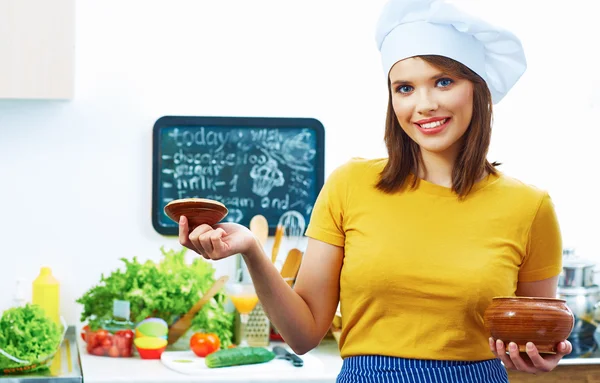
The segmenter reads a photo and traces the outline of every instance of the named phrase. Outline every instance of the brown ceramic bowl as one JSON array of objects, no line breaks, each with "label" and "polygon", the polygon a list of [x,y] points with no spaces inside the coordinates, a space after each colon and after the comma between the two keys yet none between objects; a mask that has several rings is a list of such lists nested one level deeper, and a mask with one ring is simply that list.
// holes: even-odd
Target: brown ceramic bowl
[{"label": "brown ceramic bowl", "polygon": [[187,198],[170,201],[164,208],[165,214],[174,221],[178,223],[181,216],[184,215],[188,219],[188,223],[191,228],[193,228],[203,224],[213,225],[221,221],[228,214],[228,209],[220,202],[208,199],[194,198]]},{"label": "brown ceramic bowl", "polygon": [[484,313],[484,323],[493,338],[502,340],[507,346],[511,341],[517,344],[520,352],[525,352],[526,342],[533,342],[540,353],[556,353],[556,344],[567,339],[573,329],[574,323],[574,315],[567,305],[565,300],[549,298],[525,297],[495,297]]}]

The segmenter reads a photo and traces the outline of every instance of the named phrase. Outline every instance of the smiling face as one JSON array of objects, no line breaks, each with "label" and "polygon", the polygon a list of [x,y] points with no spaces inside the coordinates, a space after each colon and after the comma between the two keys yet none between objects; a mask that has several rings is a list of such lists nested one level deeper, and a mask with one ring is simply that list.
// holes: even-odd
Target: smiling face
[{"label": "smiling face", "polygon": [[391,99],[393,109],[399,124],[409,137],[418,144],[423,154],[434,153],[454,160],[459,152],[464,135],[470,125],[473,113],[473,91],[474,87],[472,82],[447,73],[418,57],[414,57],[397,62],[389,72]]}]

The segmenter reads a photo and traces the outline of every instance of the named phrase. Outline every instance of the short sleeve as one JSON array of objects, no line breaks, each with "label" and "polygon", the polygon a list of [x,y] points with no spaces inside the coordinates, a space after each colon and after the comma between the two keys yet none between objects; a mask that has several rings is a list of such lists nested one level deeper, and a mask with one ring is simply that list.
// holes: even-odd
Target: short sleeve
[{"label": "short sleeve", "polygon": [[331,173],[320,192],[314,206],[306,233],[306,236],[332,245],[343,247],[345,243],[345,234],[343,226],[344,222],[344,209],[346,205],[347,190],[349,175],[349,163],[339,167]]},{"label": "short sleeve", "polygon": [[519,282],[531,282],[546,279],[559,275],[562,270],[562,239],[558,222],[553,203],[549,195],[545,192],[532,223],[529,235],[526,255],[520,269],[518,278]]}]

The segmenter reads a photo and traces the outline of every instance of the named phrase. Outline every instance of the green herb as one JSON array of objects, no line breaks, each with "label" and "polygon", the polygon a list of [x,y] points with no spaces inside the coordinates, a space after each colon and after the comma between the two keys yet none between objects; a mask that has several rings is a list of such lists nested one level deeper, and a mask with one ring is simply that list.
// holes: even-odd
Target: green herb
[{"label": "green herb", "polygon": [[[26,304],[25,306],[11,308],[5,311],[0,319],[0,348],[9,354],[19,359],[26,360],[32,362],[38,362],[45,359],[56,351],[60,345],[62,334],[61,328],[48,317],[40,306],[31,304]],[[11,368],[20,364],[0,355],[0,369]]]},{"label": "green herb", "polygon": [[[191,263],[186,263],[185,256],[187,249],[183,248],[179,251],[167,250],[161,247],[162,259],[157,263],[150,261],[140,263],[135,256],[132,260],[121,259],[125,265],[125,270],[118,269],[107,276],[101,275],[100,283],[86,292],[86,293],[76,301],[84,306],[81,318],[82,322],[88,321],[92,330],[98,329],[101,321],[112,317],[113,300],[117,299],[130,301],[131,320],[136,323],[148,317],[162,318],[170,325],[187,312],[215,282],[214,269],[210,263],[200,257],[195,257]],[[192,321],[192,330],[216,333],[220,339],[222,347],[226,348],[232,343],[233,331],[233,313],[226,312],[224,306],[226,295],[221,290],[202,308]]]}]

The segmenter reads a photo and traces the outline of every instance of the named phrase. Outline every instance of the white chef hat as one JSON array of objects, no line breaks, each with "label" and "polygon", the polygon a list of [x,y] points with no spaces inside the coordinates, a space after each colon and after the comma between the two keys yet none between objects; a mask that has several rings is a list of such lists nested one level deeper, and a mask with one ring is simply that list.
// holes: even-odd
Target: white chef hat
[{"label": "white chef hat", "polygon": [[376,42],[381,53],[384,72],[387,77],[391,68],[395,63],[403,59],[420,55],[438,55],[447,57],[464,64],[485,80],[491,93],[493,103],[497,104],[506,94],[523,74],[527,65],[522,45],[519,39],[509,31],[491,24],[481,19],[468,14],[454,5],[442,0],[390,0],[384,7],[376,27]]}]

